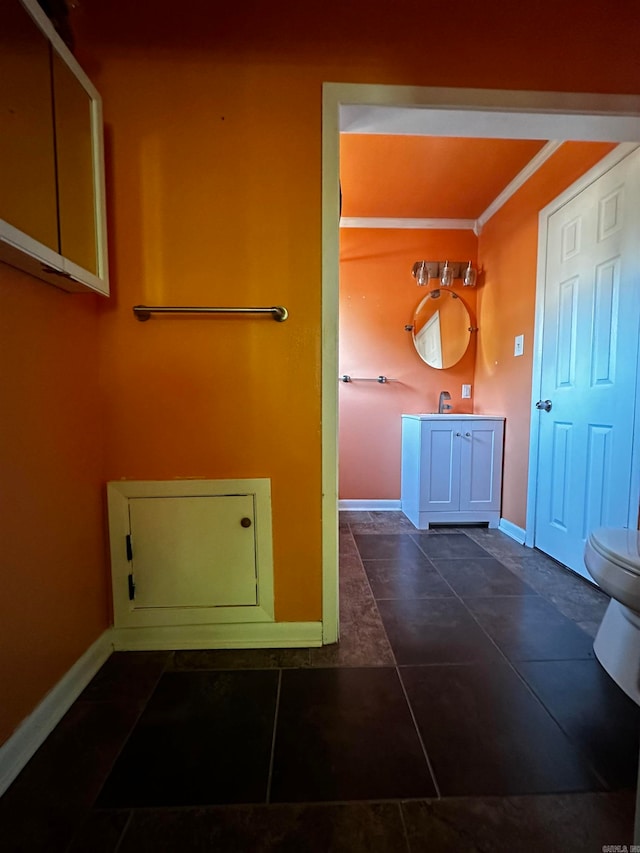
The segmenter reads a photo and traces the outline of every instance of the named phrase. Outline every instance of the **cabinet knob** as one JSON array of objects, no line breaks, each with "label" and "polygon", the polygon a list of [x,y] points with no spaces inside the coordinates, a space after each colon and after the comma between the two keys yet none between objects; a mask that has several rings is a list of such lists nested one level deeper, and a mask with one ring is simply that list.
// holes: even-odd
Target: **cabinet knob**
[{"label": "cabinet knob", "polygon": [[470,432],[466,432],[465,435],[466,437],[470,437],[471,435],[471,433]]},{"label": "cabinet knob", "polygon": [[460,431],[459,433],[458,431],[456,434],[457,437],[460,437],[461,435]]},{"label": "cabinet knob", "polygon": [[246,517],[245,517],[240,521],[241,525],[243,528],[247,528],[251,526],[252,522],[250,518]]}]

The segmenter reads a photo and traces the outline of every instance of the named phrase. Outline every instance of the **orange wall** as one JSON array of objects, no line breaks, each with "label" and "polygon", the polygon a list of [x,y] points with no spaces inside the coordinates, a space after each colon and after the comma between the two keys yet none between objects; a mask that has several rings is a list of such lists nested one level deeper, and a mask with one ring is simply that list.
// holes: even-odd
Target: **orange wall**
[{"label": "orange wall", "polygon": [[[607,153],[613,146],[599,143],[566,143],[486,225],[479,239],[478,256],[484,275],[484,285],[478,293],[478,349],[475,380],[475,412],[506,415],[502,516],[521,528],[525,528],[532,378],[534,318],[538,239],[538,212]],[[515,335],[524,334],[524,355],[517,357],[513,355]]]},{"label": "orange wall", "polygon": [[[340,231],[340,284],[339,375],[374,377],[382,374],[400,381],[386,384],[356,382],[339,384],[339,490],[341,499],[400,500],[401,416],[403,412],[437,411],[439,392],[447,389],[452,395],[451,403],[457,412],[472,412],[472,400],[461,400],[461,383],[473,383],[475,344],[473,335],[464,358],[453,369],[437,370],[426,365],[416,353],[410,332],[405,331],[404,326],[413,322],[414,311],[427,292],[427,287],[418,287],[410,272],[416,260],[476,260],[477,239],[471,231],[347,229]],[[473,315],[475,304],[475,289],[463,288],[458,280],[452,290],[458,293]]]},{"label": "orange wall", "polygon": [[0,697],[0,743],[109,625],[101,479],[103,441],[97,386],[97,297],[66,294],[0,263],[0,468],[2,480],[2,511],[0,515]]},{"label": "orange wall", "polygon": [[[319,155],[320,135],[314,120],[317,104],[303,102],[292,116],[273,71],[225,67],[216,56],[178,49],[168,62],[164,52],[145,47],[144,58],[107,51],[97,83],[103,89],[109,140],[112,266],[114,298],[101,315],[102,378],[107,436],[105,479],[271,478],[272,491],[276,618],[280,621],[315,621],[321,619],[320,442],[320,292],[320,203],[298,206],[314,151]],[[164,317],[142,324],[133,319],[132,305],[286,306],[291,317],[281,324],[268,317]]]}]

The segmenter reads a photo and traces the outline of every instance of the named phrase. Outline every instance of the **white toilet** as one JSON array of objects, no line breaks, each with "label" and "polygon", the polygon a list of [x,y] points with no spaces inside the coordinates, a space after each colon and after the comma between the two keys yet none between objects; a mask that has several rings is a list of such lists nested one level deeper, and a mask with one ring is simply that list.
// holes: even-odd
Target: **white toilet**
[{"label": "white toilet", "polygon": [[594,652],[599,662],[623,691],[635,702],[640,705],[640,531],[627,529],[599,528],[590,533],[585,548],[584,561],[589,572],[599,585],[611,598],[610,602],[594,642]]}]

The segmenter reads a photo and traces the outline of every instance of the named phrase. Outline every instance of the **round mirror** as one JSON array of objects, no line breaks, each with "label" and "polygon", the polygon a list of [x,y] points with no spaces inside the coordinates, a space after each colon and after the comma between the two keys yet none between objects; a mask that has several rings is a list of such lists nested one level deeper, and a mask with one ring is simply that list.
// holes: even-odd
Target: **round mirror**
[{"label": "round mirror", "polygon": [[420,356],[429,366],[439,369],[452,367],[462,358],[466,351],[470,340],[470,319],[468,310],[461,298],[451,290],[435,289],[427,294],[418,306],[414,314],[412,335],[416,350]]}]

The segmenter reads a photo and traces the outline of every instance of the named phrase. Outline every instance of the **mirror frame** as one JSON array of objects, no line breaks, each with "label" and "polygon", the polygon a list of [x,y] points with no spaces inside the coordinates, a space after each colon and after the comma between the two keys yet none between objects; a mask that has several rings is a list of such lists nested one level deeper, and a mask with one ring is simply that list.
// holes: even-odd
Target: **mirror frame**
[{"label": "mirror frame", "polygon": [[[415,309],[413,317],[413,324],[411,328],[413,345],[419,357],[426,365],[435,369],[448,369],[459,363],[467,352],[471,339],[471,334],[475,329],[472,324],[469,308],[463,299],[454,291],[444,288],[437,288],[428,292]],[[444,294],[459,302],[465,313],[463,320],[464,330],[460,330],[460,340],[454,351],[447,359],[443,362],[442,326],[440,322],[434,325],[433,342],[439,353],[439,357],[429,359],[423,352],[419,345],[417,338],[439,313],[439,309],[435,308],[428,318],[426,322],[421,325],[419,331],[416,332],[417,321],[420,313],[430,301],[442,298]],[[466,339],[463,343],[462,337],[466,329]],[[461,328],[459,322],[457,327]]]}]

